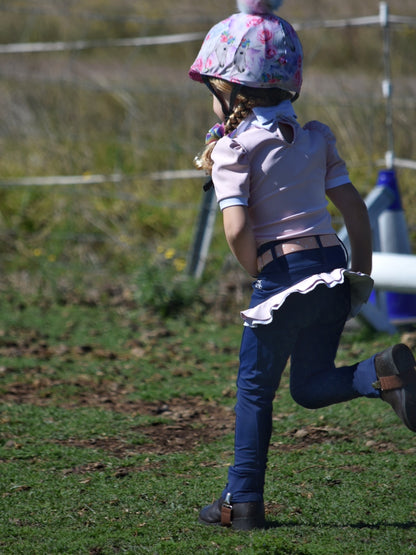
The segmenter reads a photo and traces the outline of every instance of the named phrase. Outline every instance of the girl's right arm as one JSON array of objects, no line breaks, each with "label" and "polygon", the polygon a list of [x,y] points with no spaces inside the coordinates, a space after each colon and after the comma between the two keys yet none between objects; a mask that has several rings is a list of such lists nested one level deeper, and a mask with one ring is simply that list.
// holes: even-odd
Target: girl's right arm
[{"label": "girl's right arm", "polygon": [[223,222],[225,235],[230,248],[232,252],[240,264],[251,276],[255,277],[258,273],[257,264],[257,250],[255,238],[249,220],[247,206],[236,205],[228,207],[223,210]]},{"label": "girl's right arm", "polygon": [[357,190],[350,182],[343,185],[327,190],[326,194],[336,207],[342,214],[351,244],[351,270],[361,272],[370,275],[372,267],[372,244],[370,223],[367,208],[362,198]]}]

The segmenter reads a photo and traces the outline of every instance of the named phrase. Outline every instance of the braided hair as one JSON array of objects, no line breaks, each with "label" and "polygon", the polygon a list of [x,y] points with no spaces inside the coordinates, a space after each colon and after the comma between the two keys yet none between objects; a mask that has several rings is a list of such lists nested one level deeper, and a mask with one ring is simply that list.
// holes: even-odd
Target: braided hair
[{"label": "braided hair", "polygon": [[[293,96],[290,92],[277,88],[255,88],[244,86],[239,87],[230,113],[224,125],[224,135],[228,135],[236,129],[242,121],[251,115],[253,108],[260,106],[275,106],[285,100],[290,100]],[[205,170],[207,174],[211,174],[213,162],[211,155],[214,148],[219,137],[215,140],[212,140],[206,145],[201,154],[196,157],[194,162],[196,167],[199,169]],[[230,96],[234,85],[230,82],[215,78],[210,78],[210,84],[216,90],[218,94]]]}]

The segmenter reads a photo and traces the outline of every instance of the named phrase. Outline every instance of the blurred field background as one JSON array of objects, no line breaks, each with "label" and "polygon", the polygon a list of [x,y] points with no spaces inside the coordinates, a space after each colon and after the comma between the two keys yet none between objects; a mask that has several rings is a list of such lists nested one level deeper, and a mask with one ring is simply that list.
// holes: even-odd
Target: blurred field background
[{"label": "blurred field background", "polygon": [[[0,239],[2,279],[23,279],[33,285],[38,282],[27,275],[43,275],[43,283],[57,283],[77,268],[84,274],[127,275],[139,268],[152,269],[159,259],[171,263],[172,272],[184,272],[201,201],[203,179],[154,180],[151,175],[160,171],[193,169],[193,158],[200,149],[206,131],[215,121],[208,92],[187,78],[187,70],[197,53],[200,41],[178,44],[140,47],[103,47],[79,51],[12,54],[0,54]],[[338,148],[348,163],[353,181],[364,196],[374,186],[387,146],[385,127],[385,106],[381,86],[384,73],[382,31],[380,27],[351,27],[343,29],[318,28],[299,32],[305,49],[304,89],[296,107],[301,121],[320,119],[332,127],[338,138]],[[0,40],[2,44],[36,42],[90,40],[143,37],[195,31],[204,33],[217,21],[236,11],[234,0],[213,0],[207,3],[154,1],[61,0],[2,0],[0,7]],[[416,82],[414,64],[416,57],[416,29],[402,25],[392,28],[392,60],[395,156],[411,160],[416,155]],[[293,22],[377,15],[379,2],[320,0],[286,1],[279,13]],[[14,186],[13,179],[24,177],[97,175],[120,175],[118,182],[105,181],[98,185]],[[398,175],[413,245],[416,239],[416,215],[415,170],[400,169]],[[227,250],[218,218],[207,270],[213,274],[222,267]],[[416,16],[416,5],[413,0],[389,1],[390,14]]]}]

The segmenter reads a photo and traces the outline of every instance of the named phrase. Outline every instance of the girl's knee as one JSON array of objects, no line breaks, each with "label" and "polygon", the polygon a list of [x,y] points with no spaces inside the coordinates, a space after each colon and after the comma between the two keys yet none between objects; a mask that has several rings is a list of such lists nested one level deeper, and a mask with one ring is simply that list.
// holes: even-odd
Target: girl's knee
[{"label": "girl's knee", "polygon": [[297,389],[291,388],[291,394],[293,399],[296,403],[304,408],[309,409],[316,409],[321,408],[326,405],[315,395],[306,387],[303,388],[299,388]]}]

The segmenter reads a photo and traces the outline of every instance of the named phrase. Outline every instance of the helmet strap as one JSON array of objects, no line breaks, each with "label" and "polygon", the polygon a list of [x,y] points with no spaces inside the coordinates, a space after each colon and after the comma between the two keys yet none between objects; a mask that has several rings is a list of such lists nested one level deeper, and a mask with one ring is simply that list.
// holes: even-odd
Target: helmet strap
[{"label": "helmet strap", "polygon": [[227,115],[227,119],[231,114],[233,110],[237,95],[238,95],[242,87],[240,84],[233,84],[229,103],[229,114]]},{"label": "helmet strap", "polygon": [[217,98],[221,105],[222,111],[225,117],[225,121],[227,121],[233,110],[235,101],[238,94],[242,86],[238,84],[233,84],[230,97],[229,106],[225,101],[221,94],[214,88],[210,80],[207,76],[202,76],[203,81],[211,93]]}]

